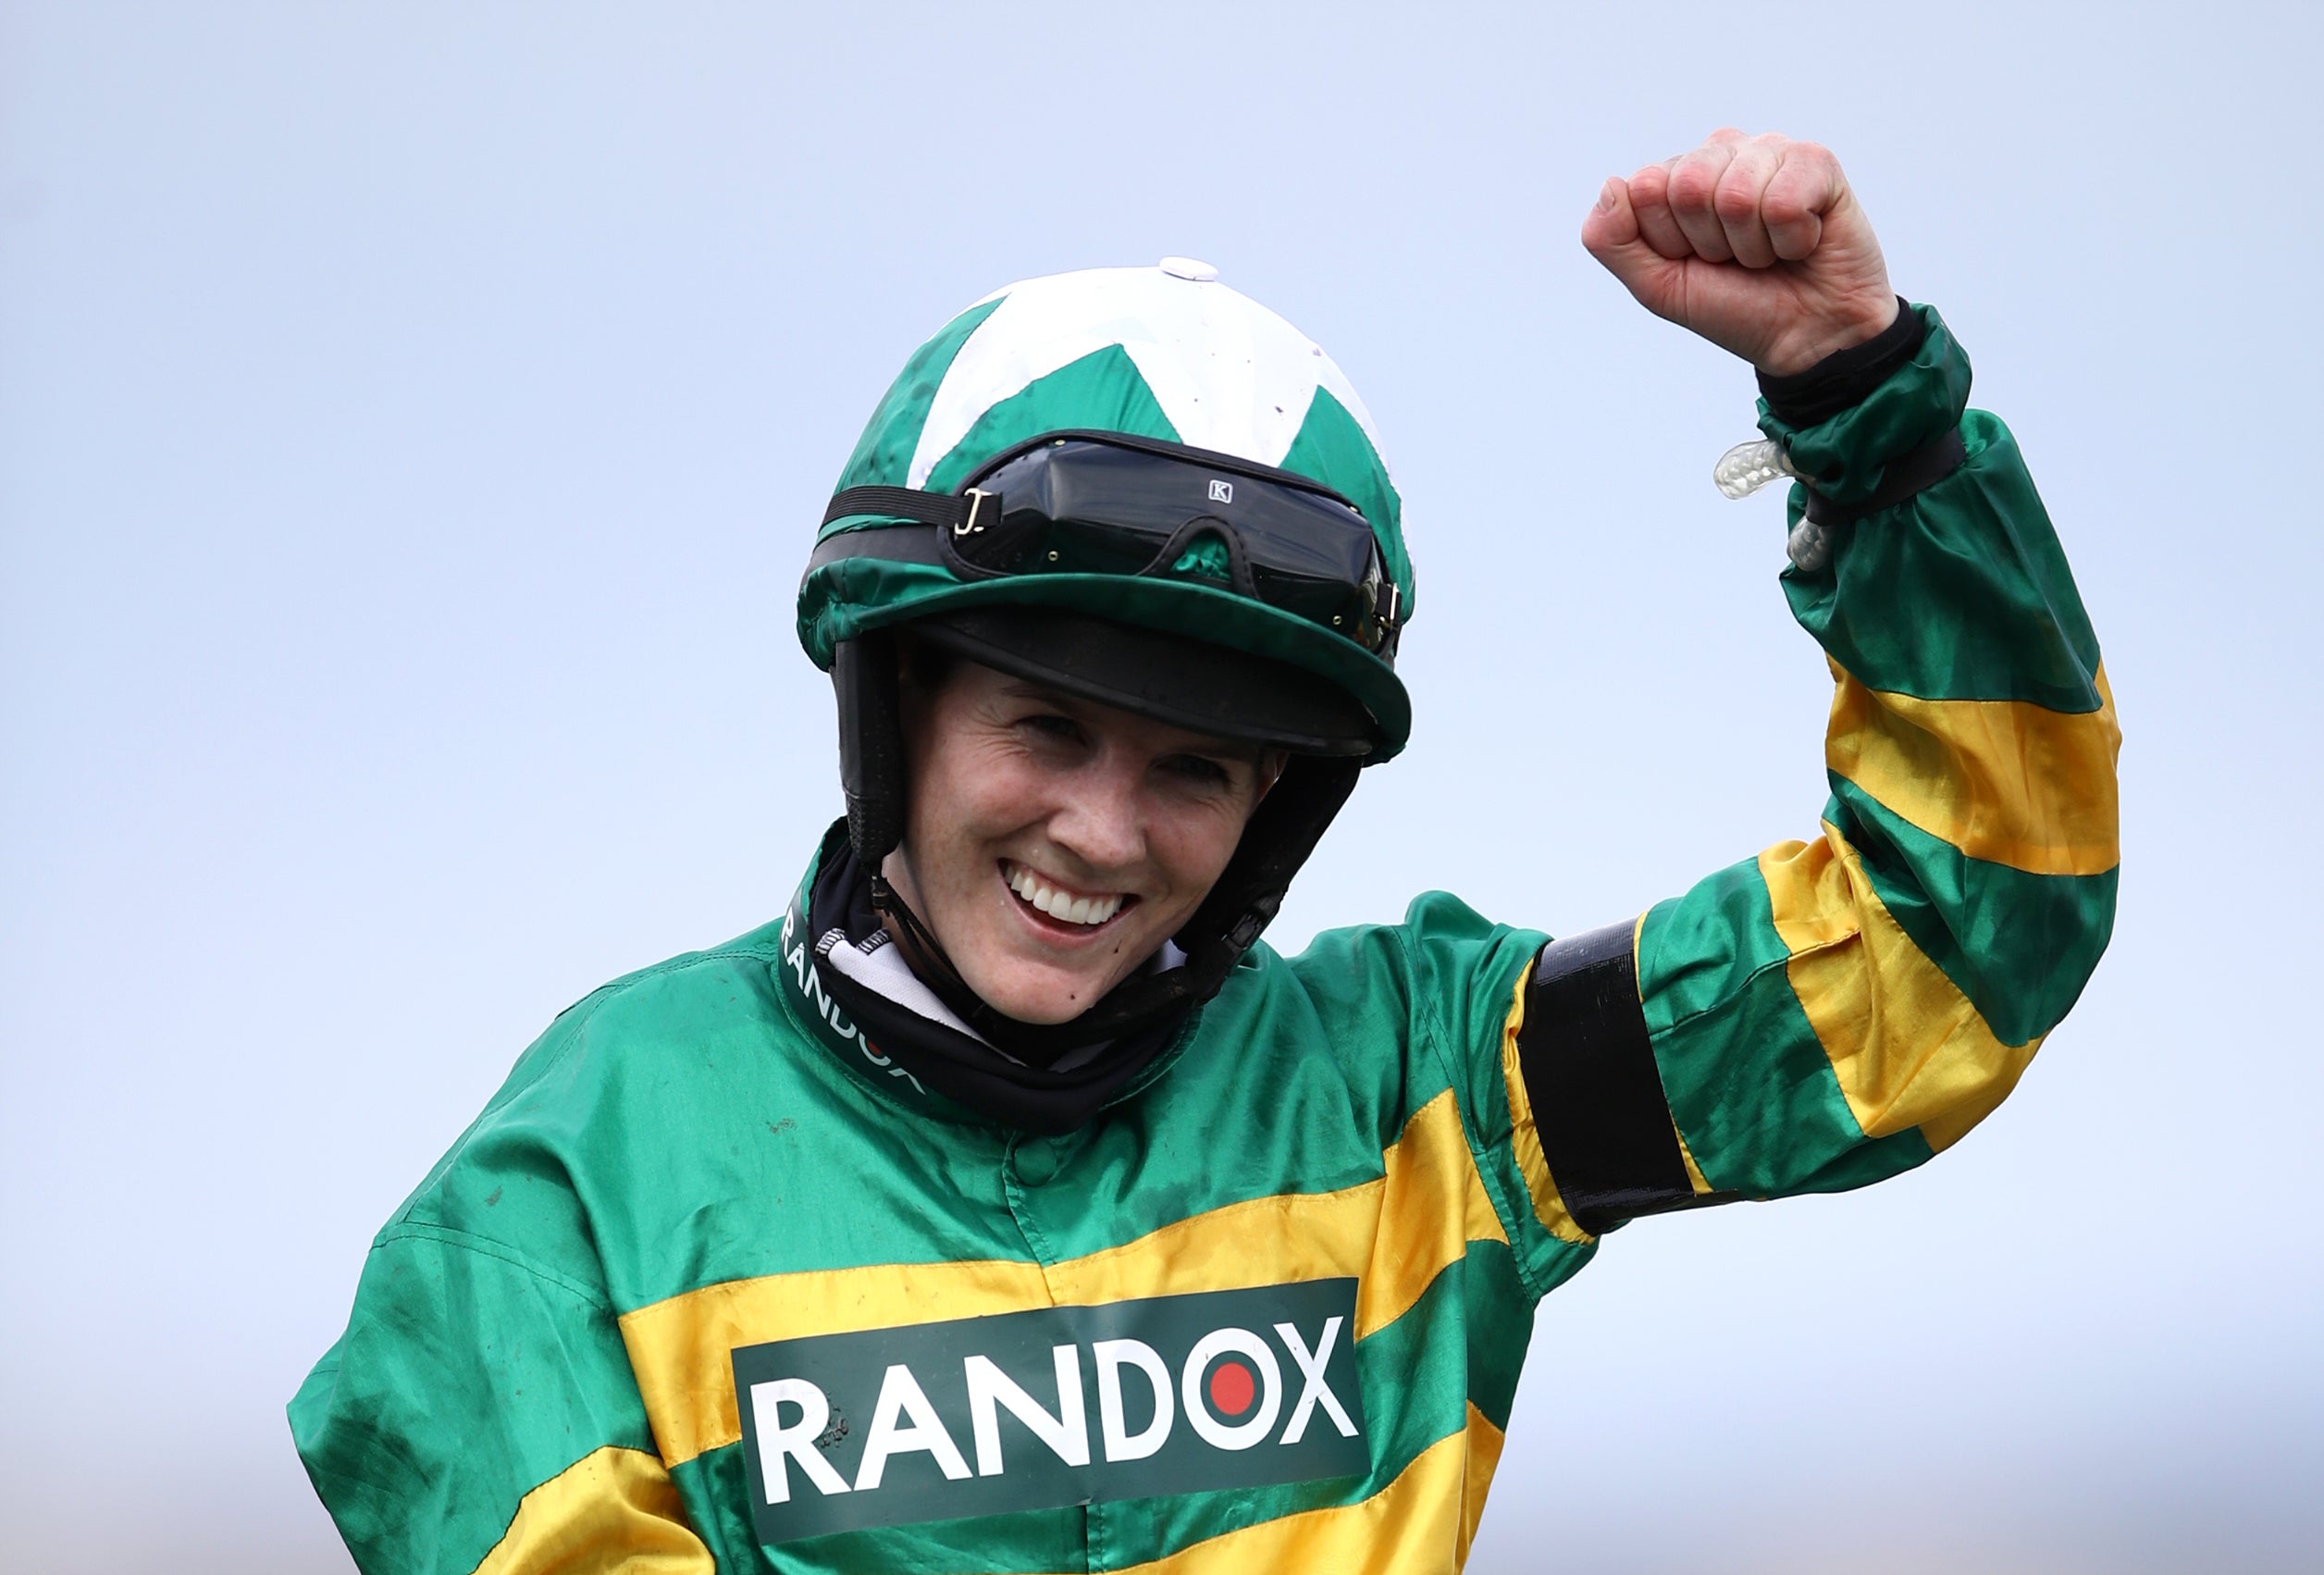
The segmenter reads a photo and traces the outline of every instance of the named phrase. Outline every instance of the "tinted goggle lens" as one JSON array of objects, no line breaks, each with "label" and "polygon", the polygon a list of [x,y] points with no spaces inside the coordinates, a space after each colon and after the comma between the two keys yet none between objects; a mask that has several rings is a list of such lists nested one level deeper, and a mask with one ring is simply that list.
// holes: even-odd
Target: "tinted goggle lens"
[{"label": "tinted goggle lens", "polygon": [[946,556],[972,577],[1069,572],[1157,576],[1218,582],[1381,651],[1392,639],[1396,602],[1371,527],[1354,507],[1329,491],[1253,467],[1086,437],[1054,437],[989,465],[963,489],[974,506],[968,517],[944,530]]}]

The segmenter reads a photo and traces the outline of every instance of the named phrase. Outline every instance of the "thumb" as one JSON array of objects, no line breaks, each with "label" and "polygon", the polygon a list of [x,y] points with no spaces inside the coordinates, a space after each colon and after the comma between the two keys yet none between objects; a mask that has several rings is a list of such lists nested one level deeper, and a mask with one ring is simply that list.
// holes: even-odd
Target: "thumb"
[{"label": "thumb", "polygon": [[1675,289],[1682,264],[1659,254],[1644,240],[1627,183],[1619,177],[1609,178],[1582,226],[1581,240],[1586,249],[1646,307],[1664,316],[1667,299]]}]

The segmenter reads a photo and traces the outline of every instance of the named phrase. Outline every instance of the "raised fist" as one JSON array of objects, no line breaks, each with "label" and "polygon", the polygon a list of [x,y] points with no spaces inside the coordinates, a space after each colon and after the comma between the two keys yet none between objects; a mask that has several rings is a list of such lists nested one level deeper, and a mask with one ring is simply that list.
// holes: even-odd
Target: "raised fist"
[{"label": "raised fist", "polygon": [[1834,155],[1818,143],[1723,129],[1691,152],[1607,180],[1582,228],[1582,242],[1645,306],[1774,375],[1802,371],[1832,353],[1871,339],[1892,322],[1898,309],[1876,238]]}]

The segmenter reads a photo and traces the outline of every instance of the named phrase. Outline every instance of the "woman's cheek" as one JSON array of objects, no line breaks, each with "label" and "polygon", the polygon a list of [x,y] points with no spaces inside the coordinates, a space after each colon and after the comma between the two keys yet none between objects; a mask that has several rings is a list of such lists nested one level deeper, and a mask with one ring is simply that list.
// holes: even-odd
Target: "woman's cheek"
[{"label": "woman's cheek", "polygon": [[1174,863],[1190,880],[1206,887],[1221,874],[1231,859],[1248,820],[1248,810],[1239,799],[1223,798],[1205,807],[1206,812],[1195,821],[1174,851]]}]

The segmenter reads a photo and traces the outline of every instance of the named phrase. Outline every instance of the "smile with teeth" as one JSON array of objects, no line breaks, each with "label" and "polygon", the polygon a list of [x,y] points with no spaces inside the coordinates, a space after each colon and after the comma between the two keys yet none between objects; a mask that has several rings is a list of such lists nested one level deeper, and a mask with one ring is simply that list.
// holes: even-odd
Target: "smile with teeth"
[{"label": "smile with teeth", "polygon": [[1009,888],[1026,903],[1052,918],[1064,923],[1094,927],[1110,921],[1129,899],[1119,893],[1094,897],[1074,895],[1056,887],[1024,866],[1005,861],[1002,867]]}]

